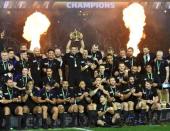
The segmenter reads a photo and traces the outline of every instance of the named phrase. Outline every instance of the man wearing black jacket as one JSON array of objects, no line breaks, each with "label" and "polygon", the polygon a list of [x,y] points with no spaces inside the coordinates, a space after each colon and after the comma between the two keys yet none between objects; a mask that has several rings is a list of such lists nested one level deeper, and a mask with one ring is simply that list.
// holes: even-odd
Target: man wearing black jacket
[{"label": "man wearing black jacket", "polygon": [[137,62],[139,70],[141,73],[144,73],[145,69],[145,66],[152,61],[154,61],[152,60],[156,57],[155,56],[152,52],[151,54],[150,51],[148,47],[144,47],[143,49],[143,53],[138,54],[137,58]]}]

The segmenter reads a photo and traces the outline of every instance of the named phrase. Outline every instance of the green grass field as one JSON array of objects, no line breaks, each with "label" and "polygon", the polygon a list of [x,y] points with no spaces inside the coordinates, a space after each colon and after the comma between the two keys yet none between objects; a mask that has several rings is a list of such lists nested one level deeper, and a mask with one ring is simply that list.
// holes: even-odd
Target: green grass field
[{"label": "green grass field", "polygon": [[[98,128],[100,127],[96,128],[63,128],[49,129],[47,130],[56,131],[170,131],[170,123],[166,124],[168,123],[160,125],[151,125],[139,126],[135,126],[129,127],[131,126],[126,126],[119,128]],[[27,130],[30,131],[45,131],[48,129],[36,129],[34,130]]]}]

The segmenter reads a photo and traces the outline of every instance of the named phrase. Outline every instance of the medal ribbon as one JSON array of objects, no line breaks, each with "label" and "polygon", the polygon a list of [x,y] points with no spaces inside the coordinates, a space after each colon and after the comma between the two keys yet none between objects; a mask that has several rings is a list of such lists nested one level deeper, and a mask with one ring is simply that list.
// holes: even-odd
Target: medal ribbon
[{"label": "medal ribbon", "polygon": [[158,73],[157,71],[157,73],[160,74],[160,69],[161,61],[158,61],[157,59],[156,64]]},{"label": "medal ribbon", "polygon": [[149,73],[147,74],[149,79],[153,79],[153,74],[151,73]]},{"label": "medal ribbon", "polygon": [[10,99],[12,99],[13,93],[13,89],[11,93],[10,91],[7,87],[7,89]]},{"label": "medal ribbon", "polygon": [[4,70],[7,70],[7,62],[3,62],[3,66]]}]

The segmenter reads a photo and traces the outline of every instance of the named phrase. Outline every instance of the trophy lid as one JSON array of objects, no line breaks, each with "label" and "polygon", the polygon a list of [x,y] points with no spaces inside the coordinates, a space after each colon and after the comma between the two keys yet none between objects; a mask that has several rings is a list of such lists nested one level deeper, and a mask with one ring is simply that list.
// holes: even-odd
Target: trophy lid
[{"label": "trophy lid", "polygon": [[70,39],[74,41],[79,41],[83,38],[83,34],[81,32],[77,31],[76,27],[74,31],[70,33]]}]

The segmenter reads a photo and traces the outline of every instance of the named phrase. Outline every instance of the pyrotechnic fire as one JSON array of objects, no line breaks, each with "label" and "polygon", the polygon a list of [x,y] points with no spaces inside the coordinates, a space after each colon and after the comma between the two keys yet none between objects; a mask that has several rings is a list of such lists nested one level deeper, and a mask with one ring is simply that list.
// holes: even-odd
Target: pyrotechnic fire
[{"label": "pyrotechnic fire", "polygon": [[48,29],[50,25],[50,22],[48,18],[43,14],[39,12],[36,12],[32,14],[28,17],[27,18],[23,31],[23,38],[30,42],[31,41],[30,51],[31,50],[32,50],[36,47],[40,48],[40,38],[43,33],[47,32]]},{"label": "pyrotechnic fire", "polygon": [[128,44],[127,42],[127,48],[129,47],[133,47],[134,49],[134,54],[135,56],[140,52],[138,48],[138,44],[140,43],[142,36],[143,38],[144,33],[143,30],[144,32],[144,27],[146,23],[145,22],[145,18],[146,18],[143,6],[137,3],[133,3],[123,10],[123,18],[126,28],[128,28],[130,32]]}]

